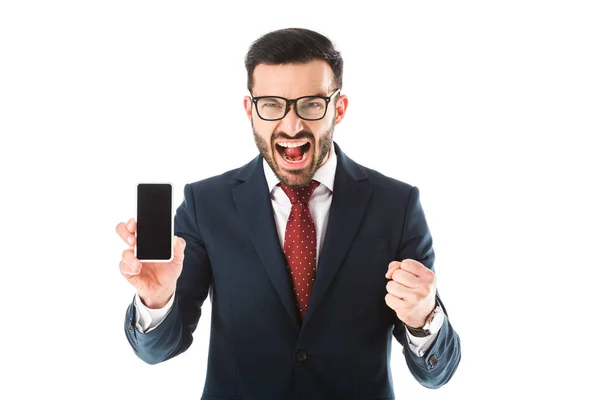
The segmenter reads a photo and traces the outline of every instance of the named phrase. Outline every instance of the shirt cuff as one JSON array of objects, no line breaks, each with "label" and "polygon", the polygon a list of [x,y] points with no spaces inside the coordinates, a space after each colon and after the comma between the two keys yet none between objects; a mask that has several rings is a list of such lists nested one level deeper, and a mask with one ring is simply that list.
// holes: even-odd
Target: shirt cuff
[{"label": "shirt cuff", "polygon": [[[417,337],[411,334],[409,330],[405,327],[406,332],[409,346],[410,350],[418,357],[423,357],[427,351],[433,344],[437,338],[439,331],[441,328],[442,324],[439,324],[438,327],[430,332],[430,335],[423,337]],[[443,318],[446,318],[445,313]]]},{"label": "shirt cuff", "polygon": [[151,309],[145,306],[136,292],[134,302],[136,309],[136,326],[137,330],[143,333],[146,333],[151,331],[159,325],[165,318],[167,316],[173,305],[175,294],[172,295],[168,303],[163,308],[157,309]]}]

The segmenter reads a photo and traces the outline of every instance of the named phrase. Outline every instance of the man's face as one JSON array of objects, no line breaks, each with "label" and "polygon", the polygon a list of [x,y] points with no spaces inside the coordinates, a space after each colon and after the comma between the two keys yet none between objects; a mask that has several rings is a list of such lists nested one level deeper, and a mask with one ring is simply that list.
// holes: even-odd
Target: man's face
[{"label": "man's face", "polygon": [[[289,186],[303,186],[309,183],[318,168],[327,161],[332,145],[334,128],[343,118],[347,104],[347,97],[336,95],[331,99],[324,117],[320,120],[310,121],[299,118],[293,106],[283,119],[275,121],[265,121],[259,117],[250,97],[244,97],[244,105],[252,126],[256,144],[262,155],[281,182]],[[252,96],[278,96],[290,99],[312,95],[329,96],[335,91],[333,71],[327,63],[320,59],[301,64],[272,65],[260,64],[254,70],[254,86],[252,92]]]}]

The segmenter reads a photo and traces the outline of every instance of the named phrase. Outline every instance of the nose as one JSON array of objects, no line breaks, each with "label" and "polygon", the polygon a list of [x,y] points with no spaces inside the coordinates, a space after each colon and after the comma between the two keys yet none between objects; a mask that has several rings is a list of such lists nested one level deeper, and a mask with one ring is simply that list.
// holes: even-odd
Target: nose
[{"label": "nose", "polygon": [[300,118],[298,116],[293,105],[290,105],[290,110],[282,120],[280,120],[279,127],[279,131],[284,132],[291,136],[293,136],[299,132],[305,130],[303,124],[303,120]]}]

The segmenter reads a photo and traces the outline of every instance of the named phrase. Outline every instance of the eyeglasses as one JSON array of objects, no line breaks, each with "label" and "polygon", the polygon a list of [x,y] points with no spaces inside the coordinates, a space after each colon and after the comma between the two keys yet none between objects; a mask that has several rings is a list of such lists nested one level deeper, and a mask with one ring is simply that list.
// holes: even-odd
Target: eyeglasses
[{"label": "eyeglasses", "polygon": [[275,96],[265,96],[251,97],[259,117],[264,120],[269,121],[281,120],[286,116],[290,109],[290,105],[293,105],[296,113],[301,119],[313,121],[322,119],[325,115],[331,99],[340,89],[338,88],[329,96],[320,96],[316,95],[310,96],[304,96],[294,99],[289,100],[283,97]]}]

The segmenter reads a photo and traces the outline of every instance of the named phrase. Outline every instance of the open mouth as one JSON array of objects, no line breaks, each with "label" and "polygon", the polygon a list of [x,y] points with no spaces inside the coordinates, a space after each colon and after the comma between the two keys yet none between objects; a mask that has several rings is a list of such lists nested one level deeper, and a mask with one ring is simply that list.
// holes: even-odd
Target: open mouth
[{"label": "open mouth", "polygon": [[305,161],[307,155],[309,151],[311,146],[310,142],[306,141],[307,142],[280,142],[276,144],[277,150],[283,159],[285,161],[292,164],[299,164]]}]

